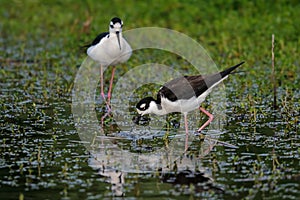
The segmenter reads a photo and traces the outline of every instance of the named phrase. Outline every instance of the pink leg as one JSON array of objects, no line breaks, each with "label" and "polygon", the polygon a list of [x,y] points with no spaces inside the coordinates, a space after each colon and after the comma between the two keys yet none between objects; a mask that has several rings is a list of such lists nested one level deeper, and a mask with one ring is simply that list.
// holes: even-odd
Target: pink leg
[{"label": "pink leg", "polygon": [[[101,95],[103,99],[103,100],[108,108],[109,108],[108,103],[106,100],[105,94],[104,91],[104,84],[103,71],[103,67],[104,66],[100,65],[100,79],[101,91]],[[103,128],[104,123],[104,119],[106,118],[108,114],[106,112],[105,114],[101,119],[101,124]]]},{"label": "pink leg", "polygon": [[[113,82],[115,70],[115,66],[112,71],[111,79],[110,80],[110,84],[107,97],[107,101],[104,103],[106,103],[107,111],[103,117],[102,115],[101,121],[103,127],[104,124],[104,119],[109,115],[110,115],[111,110],[110,106],[110,102],[112,89]],[[103,94],[104,96],[104,93]]]},{"label": "pink leg", "polygon": [[101,126],[104,127],[104,120],[108,114],[106,112],[105,115],[101,117]]},{"label": "pink leg", "polygon": [[201,132],[210,122],[211,124],[211,122],[214,118],[215,117],[203,108],[199,107],[200,112],[201,111],[209,117],[209,118],[198,130],[198,132]]},{"label": "pink leg", "polygon": [[112,75],[111,76],[109,89],[108,94],[108,106],[110,103],[111,95],[113,82],[115,70],[117,68],[114,67],[112,71]]},{"label": "pink leg", "polygon": [[107,112],[103,115],[105,116],[102,116],[101,120],[102,126],[103,128],[104,123],[104,119],[108,116],[110,115],[111,109],[109,105],[109,103],[106,104],[107,110]]},{"label": "pink leg", "polygon": [[100,65],[100,80],[101,94],[102,97],[104,102],[106,102],[106,100],[104,92],[104,87],[103,72],[103,67],[104,66]]},{"label": "pink leg", "polygon": [[185,129],[186,135],[185,140],[186,138],[185,143],[185,151],[187,151],[188,147],[188,126],[187,117],[187,113],[184,113],[184,115]]}]

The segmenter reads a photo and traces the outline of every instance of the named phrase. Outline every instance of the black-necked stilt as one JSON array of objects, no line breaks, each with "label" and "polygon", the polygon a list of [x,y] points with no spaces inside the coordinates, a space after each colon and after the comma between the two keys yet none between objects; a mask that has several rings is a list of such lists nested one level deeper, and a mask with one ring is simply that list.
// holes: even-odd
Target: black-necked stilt
[{"label": "black-necked stilt", "polygon": [[242,62],[221,72],[210,75],[205,75],[185,76],[174,79],[164,84],[157,93],[157,97],[156,101],[153,97],[147,97],[139,101],[136,106],[137,112],[141,115],[150,114],[163,115],[174,112],[180,112],[184,114],[185,129],[187,138],[188,134],[188,130],[187,113],[198,108],[210,118],[198,129],[198,133],[205,128],[213,119],[213,115],[211,114],[203,108],[199,107],[201,103],[205,100],[206,96],[211,92],[213,88],[226,79],[231,72],[244,63]]},{"label": "black-necked stilt", "polygon": [[[130,58],[132,51],[131,47],[126,40],[122,36],[122,32],[123,22],[119,17],[115,17],[111,19],[109,27],[109,32],[105,32],[98,35],[91,44],[86,45],[83,47],[87,48],[87,52],[88,56],[92,58],[94,61],[99,62],[100,66],[100,77],[101,91],[101,95],[106,103],[106,104],[110,113],[110,107],[109,107],[114,76],[115,70],[115,65],[126,62]],[[109,88],[107,96],[107,102],[106,100],[103,87],[103,68],[109,66],[114,66],[112,72]]]}]

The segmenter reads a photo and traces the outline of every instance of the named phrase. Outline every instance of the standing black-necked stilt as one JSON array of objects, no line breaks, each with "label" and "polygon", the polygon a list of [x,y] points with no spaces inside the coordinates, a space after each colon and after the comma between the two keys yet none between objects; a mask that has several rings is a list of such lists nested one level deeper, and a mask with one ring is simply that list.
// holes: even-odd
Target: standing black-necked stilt
[{"label": "standing black-necked stilt", "polygon": [[[113,81],[115,70],[115,65],[126,62],[130,58],[132,51],[131,47],[126,40],[122,36],[122,32],[123,22],[119,17],[115,17],[111,19],[109,27],[109,32],[105,32],[98,35],[91,44],[86,45],[83,47],[87,48],[87,52],[88,56],[92,58],[94,61],[99,62],[100,66],[100,73],[101,95],[106,103],[108,110],[108,114],[110,111],[110,101],[112,89]],[[107,102],[106,100],[103,87],[103,68],[108,66],[113,66],[108,93],[107,96]]]},{"label": "standing black-necked stilt", "polygon": [[211,114],[203,108],[198,106],[204,101],[206,97],[212,90],[216,86],[229,76],[231,72],[244,63],[242,62],[221,72],[210,75],[205,75],[185,76],[174,79],[164,84],[157,93],[157,97],[156,101],[153,97],[147,97],[139,101],[136,106],[137,112],[141,115],[150,114],[163,115],[174,112],[180,112],[184,114],[185,129],[186,133],[186,139],[188,136],[188,130],[187,113],[198,108],[210,118],[198,129],[198,133],[205,128],[213,119],[213,115]]}]

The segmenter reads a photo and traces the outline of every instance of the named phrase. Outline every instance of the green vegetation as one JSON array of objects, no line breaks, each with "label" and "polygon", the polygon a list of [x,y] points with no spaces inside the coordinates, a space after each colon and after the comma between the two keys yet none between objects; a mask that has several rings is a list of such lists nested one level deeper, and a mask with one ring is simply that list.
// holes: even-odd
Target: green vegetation
[{"label": "green vegetation", "polygon": [[[62,1],[22,0],[0,0],[0,7],[0,151],[0,198],[24,199],[31,198],[58,198],[82,199],[88,197],[100,198],[113,196],[106,179],[98,175],[88,165],[88,154],[83,145],[76,143],[79,139],[75,129],[71,111],[71,94],[75,77],[78,69],[86,56],[79,47],[89,42],[99,33],[107,30],[109,20],[114,16],[118,16],[124,20],[124,30],[145,27],[164,27],[184,33],[199,42],[208,52],[220,69],[245,61],[240,73],[233,76],[226,83],[227,101],[225,134],[219,140],[238,146],[238,150],[218,146],[202,159],[202,166],[212,170],[211,175],[217,184],[227,192],[219,193],[214,190],[204,191],[195,189],[193,184],[183,187],[160,182],[160,175],[146,175],[130,174],[124,187],[127,197],[149,197],[154,194],[161,198],[172,196],[176,198],[184,197],[192,199],[198,196],[207,198],[226,199],[279,198],[283,196],[293,199],[300,195],[299,184],[299,161],[300,70],[299,61],[300,5],[298,1],[256,1],[234,0],[201,1],[191,0],[142,1],[128,0],[95,1],[89,0],[82,1],[68,0]],[[155,61],[171,66],[188,74],[192,74],[185,61],[169,53],[156,50],[144,50],[135,52],[130,61],[115,72],[118,78],[133,66]],[[275,34],[275,64],[278,100],[278,109],[273,111],[272,104],[273,96],[271,56],[271,35]],[[145,94],[150,95],[158,89],[157,85],[150,85],[151,91],[144,86],[130,98],[130,112],[134,112],[133,107],[138,98]],[[168,145],[168,138],[156,139],[152,141],[137,141],[137,145],[151,146],[151,142],[159,141],[154,147]],[[166,129],[171,132],[178,129],[179,116],[175,115],[169,122]],[[116,125],[110,117],[106,122],[106,130],[109,135],[117,131]],[[97,105],[98,119],[102,118],[104,106]],[[126,149],[131,149],[132,142],[128,140],[120,144]],[[201,144],[193,143],[193,152],[198,152]],[[108,69],[105,76],[107,84],[110,78]],[[203,106],[210,107],[212,103],[208,100]],[[172,127],[173,121],[176,127]]]}]

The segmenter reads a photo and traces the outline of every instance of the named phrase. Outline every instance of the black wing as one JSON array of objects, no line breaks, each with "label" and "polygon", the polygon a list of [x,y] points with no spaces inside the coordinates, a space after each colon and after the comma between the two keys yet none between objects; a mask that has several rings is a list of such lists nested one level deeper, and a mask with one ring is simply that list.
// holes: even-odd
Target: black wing
[{"label": "black wing", "polygon": [[202,76],[203,75],[189,76],[185,76],[174,79],[170,81],[163,85],[161,89],[159,91],[157,97],[157,98],[159,102],[161,97],[165,97],[172,101],[176,101],[178,99],[188,99],[193,97],[194,96],[198,97],[214,84],[221,80],[223,78],[228,75],[239,66],[243,64],[245,62],[242,62],[221,72],[210,75]]},{"label": "black wing", "polygon": [[92,41],[93,42],[83,46],[81,47],[85,50],[94,45],[98,44],[101,40],[101,39],[105,37],[110,33],[108,32],[105,32],[101,33]]},{"label": "black wing", "polygon": [[207,91],[207,86],[201,75],[197,76],[186,76],[177,78],[170,81],[163,85],[161,89],[160,89],[158,93],[157,98],[160,99],[160,97],[165,97],[169,99],[171,101],[175,101],[178,99],[188,99],[194,96],[198,96],[204,92],[206,89]]}]

